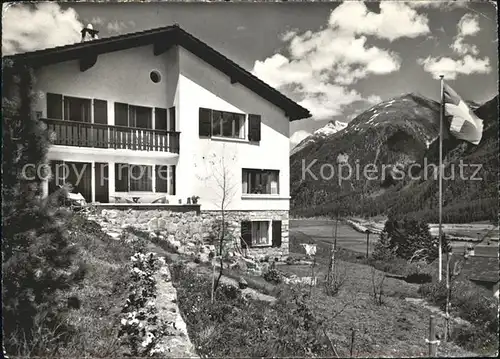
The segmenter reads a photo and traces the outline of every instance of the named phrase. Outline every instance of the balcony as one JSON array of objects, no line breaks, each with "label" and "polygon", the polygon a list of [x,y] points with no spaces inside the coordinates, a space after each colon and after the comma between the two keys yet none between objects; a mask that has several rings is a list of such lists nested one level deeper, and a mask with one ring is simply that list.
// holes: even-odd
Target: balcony
[{"label": "balcony", "polygon": [[51,119],[42,119],[48,125],[48,130],[54,134],[53,144],[59,145],[98,148],[121,149],[144,151],[164,152],[179,153],[179,132],[171,132],[163,130],[156,130],[150,129],[108,125],[102,124],[70,121]]}]

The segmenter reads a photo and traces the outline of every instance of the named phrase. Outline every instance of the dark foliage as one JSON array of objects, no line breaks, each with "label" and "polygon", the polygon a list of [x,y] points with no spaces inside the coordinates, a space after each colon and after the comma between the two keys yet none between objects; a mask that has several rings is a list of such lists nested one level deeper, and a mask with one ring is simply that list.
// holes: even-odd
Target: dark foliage
[{"label": "dark foliage", "polygon": [[282,282],[283,275],[282,274],[282,273],[275,268],[270,268],[269,270],[263,273],[263,278],[267,281],[274,284],[278,284]]},{"label": "dark foliage", "polygon": [[[457,343],[469,350],[480,351],[485,353],[498,351],[498,301],[490,295],[486,296],[473,284],[466,280],[451,281],[450,305],[452,309],[452,313],[470,322],[472,327],[457,327],[452,332],[451,338]],[[419,289],[419,293],[432,303],[439,306],[443,310],[445,310],[446,304],[446,286],[444,281],[424,284]]]},{"label": "dark foliage", "polygon": [[[36,172],[37,167],[45,163],[49,143],[44,124],[33,118],[31,108],[33,96],[32,89],[34,79],[31,69],[4,61],[3,66],[3,155],[2,163],[3,171],[2,191],[3,301],[4,336],[7,353],[27,355],[45,355],[57,353],[60,343],[67,340],[71,334],[71,328],[64,324],[64,316],[68,309],[67,302],[58,300],[57,295],[60,291],[68,289],[73,284],[81,281],[85,273],[84,267],[78,264],[75,257],[75,248],[68,239],[66,222],[71,215],[70,211],[56,206],[65,195],[65,189],[61,190],[49,199],[41,199],[41,179]],[[47,175],[41,170],[40,176]]]},{"label": "dark foliage", "polygon": [[178,302],[186,320],[190,336],[202,356],[221,357],[288,357],[292,356],[311,357],[316,355],[329,357],[333,355],[322,332],[322,323],[311,309],[307,290],[284,288],[278,296],[277,302],[271,306],[265,302],[249,300],[242,297],[238,288],[221,283],[216,293],[216,300],[211,304],[210,297],[210,279],[185,269],[181,265],[172,267],[172,275],[178,291]]},{"label": "dark foliage", "polygon": [[[378,241],[375,246],[373,257],[375,260],[386,261],[396,256],[405,260],[424,260],[429,263],[435,260],[438,256],[438,239],[431,236],[428,224],[424,222],[413,219],[403,218],[405,219],[389,218],[386,222],[383,230]],[[445,252],[450,250],[449,241],[443,235],[443,249]]]}]

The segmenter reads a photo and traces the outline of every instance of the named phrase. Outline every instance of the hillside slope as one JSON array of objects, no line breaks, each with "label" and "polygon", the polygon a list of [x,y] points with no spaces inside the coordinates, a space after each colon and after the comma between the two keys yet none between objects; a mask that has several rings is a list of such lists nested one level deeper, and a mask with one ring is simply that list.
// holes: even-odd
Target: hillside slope
[{"label": "hillside slope", "polygon": [[[437,213],[437,183],[430,170],[425,177],[422,167],[426,163],[430,164],[438,162],[439,103],[416,94],[408,94],[379,104],[366,111],[351,121],[343,131],[310,144],[291,156],[291,180],[292,210],[299,215],[330,215],[338,211],[347,214],[358,214],[373,215],[394,213],[403,214],[434,220]],[[490,219],[498,207],[496,186],[498,175],[498,97],[475,109],[476,114],[485,120],[483,140],[478,146],[444,136],[444,152],[445,174],[455,172],[455,179],[444,182],[444,213],[447,220],[459,222]],[[330,179],[330,164],[337,170],[336,159],[340,153],[345,153],[354,172],[359,168],[359,174],[340,182],[337,173]],[[479,175],[483,181],[463,180],[459,178],[459,161],[469,164],[478,164],[482,166]],[[373,164],[377,172],[370,171],[371,180],[362,174],[367,164]],[[464,177],[471,177],[475,170],[475,166],[464,167]],[[407,175],[398,177],[397,169],[403,171]],[[324,177],[320,177],[322,164]],[[421,178],[411,180],[410,175]],[[307,168],[318,178],[313,178]]]}]

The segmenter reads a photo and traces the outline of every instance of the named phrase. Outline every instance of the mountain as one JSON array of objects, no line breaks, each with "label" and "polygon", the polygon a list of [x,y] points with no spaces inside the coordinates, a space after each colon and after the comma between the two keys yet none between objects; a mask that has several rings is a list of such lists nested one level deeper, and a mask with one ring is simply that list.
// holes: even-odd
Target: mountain
[{"label": "mountain", "polygon": [[291,152],[291,155],[303,149],[307,146],[319,140],[332,135],[346,128],[348,123],[337,121],[330,121],[327,125],[317,130],[312,134],[304,139],[293,148]]},{"label": "mountain", "polygon": [[[369,109],[355,118],[342,131],[323,137],[317,136],[291,155],[291,180],[292,212],[303,215],[327,215],[338,211],[348,214],[366,214],[373,215],[395,213],[411,215],[429,220],[434,219],[437,212],[437,182],[430,172],[422,170],[424,164],[436,163],[438,159],[439,103],[415,93],[409,93],[381,103]],[[483,165],[484,181],[449,181],[444,184],[444,206],[449,208],[449,221],[464,221],[489,219],[498,205],[493,203],[496,199],[495,189],[498,175],[498,120],[497,97],[475,109],[476,114],[484,119],[485,125],[483,139],[478,146],[444,136],[445,171],[458,172],[459,160],[476,161],[468,163]],[[350,180],[339,180],[336,158],[340,154],[346,154],[354,174]],[[473,171],[471,165],[464,173],[471,175]],[[363,169],[367,169],[371,178],[363,175]],[[335,175],[331,175],[331,168],[335,169]],[[412,179],[410,174],[418,179]],[[468,205],[470,210],[464,210]]]}]

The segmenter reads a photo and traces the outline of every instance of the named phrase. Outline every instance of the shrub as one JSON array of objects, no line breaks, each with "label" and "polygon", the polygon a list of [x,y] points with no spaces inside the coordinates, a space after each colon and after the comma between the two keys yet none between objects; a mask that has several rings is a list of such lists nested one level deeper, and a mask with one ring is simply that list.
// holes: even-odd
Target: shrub
[{"label": "shrub", "polygon": [[405,277],[405,281],[409,283],[422,284],[426,283],[430,283],[432,281],[432,277],[430,274],[426,273],[411,273]]},{"label": "shrub", "polygon": [[[425,222],[413,219],[405,218],[401,220],[393,217],[386,221],[383,231],[381,232],[379,241],[375,247],[374,258],[380,260],[386,260],[392,253],[401,258],[408,260],[424,260],[429,263],[435,260],[438,256],[438,239],[431,236],[428,224]],[[445,251],[450,249],[448,239],[443,236],[443,248]]]},{"label": "shrub", "polygon": [[256,301],[243,298],[239,293],[235,296],[232,291],[221,290],[222,285],[216,293],[216,301],[210,302],[211,279],[176,265],[172,270],[172,277],[177,287],[180,308],[184,315],[190,336],[197,349],[200,356],[221,357],[273,357],[300,356],[331,356],[321,331],[322,323],[313,313],[308,295],[308,290],[297,287],[289,288],[285,287],[279,292],[277,301],[271,306],[266,302]]},{"label": "shrub", "polygon": [[283,279],[283,277],[280,271],[275,268],[270,268],[269,270],[263,273],[263,277],[266,281],[274,284],[278,284],[282,283]]},{"label": "shrub", "polygon": [[[470,322],[473,327],[460,327],[453,330],[451,336],[454,341],[470,350],[480,350],[486,353],[498,350],[498,305],[495,298],[484,296],[482,292],[470,282],[457,280],[450,283],[451,287],[450,301],[451,309],[460,317]],[[443,310],[445,310],[446,304],[446,286],[444,281],[424,284],[419,288],[419,292],[431,302],[437,305]]]},{"label": "shrub", "polygon": [[440,282],[436,282],[428,283],[424,284],[419,287],[418,292],[420,294],[431,302],[435,304],[441,308],[439,309],[445,310],[447,293],[446,285],[444,281]]},{"label": "shrub", "polygon": [[451,303],[456,309],[461,317],[491,333],[496,333],[498,330],[498,305],[495,298],[491,296],[486,297],[476,286],[469,282],[463,281],[457,281],[452,284]]},{"label": "shrub", "polygon": [[468,350],[487,355],[489,354],[498,352],[498,333],[494,333],[483,330],[475,326],[461,326],[454,328],[451,334],[451,340]]},{"label": "shrub", "polygon": [[338,263],[330,263],[330,265],[327,273],[325,276],[325,280],[324,284],[326,295],[334,296],[338,294],[341,288],[347,280],[347,271],[345,265],[341,264],[337,262]]},{"label": "shrub", "polygon": [[401,258],[396,257],[392,257],[392,258],[384,260],[370,260],[369,263],[371,266],[381,271],[393,274],[402,275],[406,275],[408,266],[408,262]]}]

